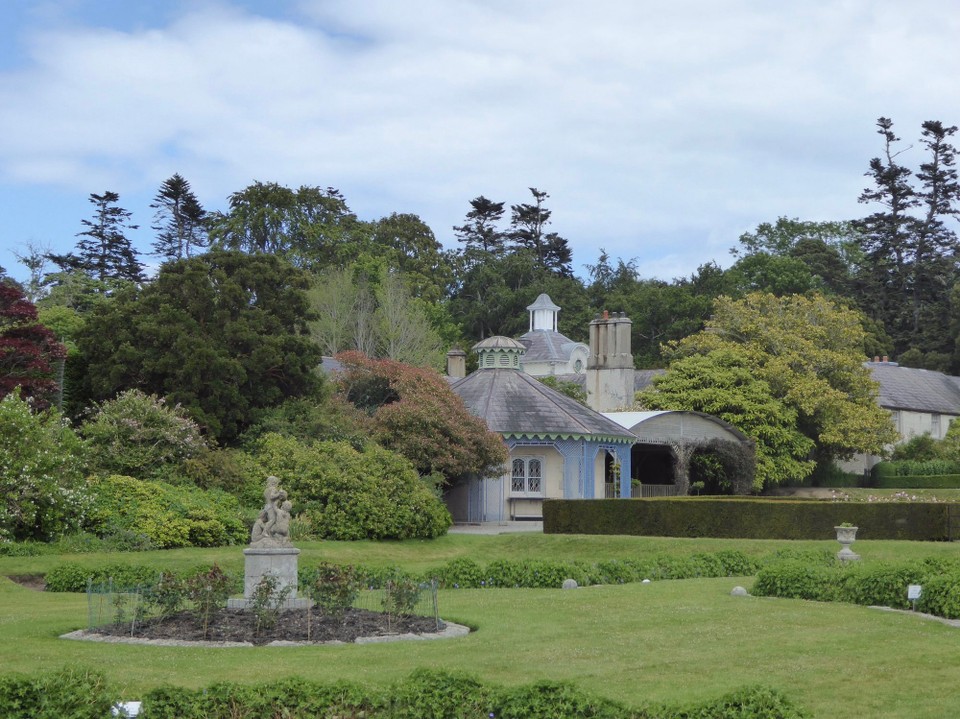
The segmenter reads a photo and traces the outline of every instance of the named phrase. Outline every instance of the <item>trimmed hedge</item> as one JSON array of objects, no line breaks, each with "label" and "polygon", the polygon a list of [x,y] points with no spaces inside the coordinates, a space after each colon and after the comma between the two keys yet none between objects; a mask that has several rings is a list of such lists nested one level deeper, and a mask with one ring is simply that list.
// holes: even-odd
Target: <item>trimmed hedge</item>
[{"label": "trimmed hedge", "polygon": [[61,670],[34,677],[19,675],[0,676],[0,715],[6,719],[101,719],[111,716],[111,707],[118,698],[106,682],[102,674],[82,668],[66,668]]},{"label": "trimmed hedge", "polygon": [[319,716],[363,716],[369,719],[486,719],[494,716],[498,719],[707,719],[730,719],[734,717],[763,717],[767,719],[802,719],[811,716],[777,691],[761,687],[749,687],[711,701],[684,708],[658,707],[634,708],[589,694],[568,682],[545,681],[509,688],[487,685],[464,673],[421,669],[394,685],[382,690],[368,688],[347,682],[325,684],[298,678],[257,685],[222,683],[203,689],[164,687],[150,691],[143,698],[140,719],[230,719],[237,716],[305,718]]},{"label": "trimmed hedge", "polygon": [[755,595],[823,601],[839,601],[871,606],[883,606],[908,610],[907,588],[911,584],[920,584],[924,588],[916,606],[919,611],[947,618],[960,618],[960,559],[951,561],[921,561],[897,564],[884,564],[864,566],[858,563],[822,563],[792,559],[761,568],[751,591]]},{"label": "trimmed hedge", "polygon": [[859,526],[858,539],[886,539],[924,541],[948,541],[953,539],[960,522],[960,506],[947,503],[843,503],[812,500],[784,500],[780,499],[675,497],[671,498],[635,499],[546,500],[543,505],[544,532],[550,534],[613,534],[646,536],[766,539],[826,539],[834,536],[834,527],[845,521]]},{"label": "trimmed hedge", "polygon": [[878,475],[874,480],[872,485],[878,488],[901,489],[960,489],[960,474],[946,474],[942,475]]},{"label": "trimmed hedge", "polygon": [[[713,553],[696,553],[686,557],[656,556],[642,559],[606,560],[594,564],[548,560],[497,560],[484,566],[468,558],[455,559],[437,568],[429,569],[419,574],[411,574],[397,567],[372,567],[325,564],[321,568],[348,571],[363,588],[382,588],[389,580],[438,581],[440,588],[560,588],[565,579],[573,578],[581,585],[620,584],[652,579],[680,579],[702,577],[747,576],[754,575],[763,564],[736,550],[723,550]],[[50,568],[45,577],[47,590],[53,592],[85,592],[90,577],[96,584],[110,580],[118,587],[150,586],[155,582],[160,572],[156,567],[142,564],[111,564],[91,569],[75,563],[64,563]],[[299,580],[302,587],[309,586],[316,578],[317,568],[300,567]],[[209,568],[198,566],[183,576],[192,575]]]},{"label": "trimmed hedge", "polygon": [[[777,690],[761,687],[747,687],[713,700],[686,707],[651,706],[635,708],[582,691],[570,682],[543,681],[516,687],[488,685],[465,673],[420,669],[393,685],[379,690],[344,681],[325,684],[296,677],[262,684],[219,683],[205,688],[192,689],[167,685],[143,693],[140,719],[233,719],[237,717],[285,717],[292,719],[335,716],[374,719],[543,719],[724,719],[755,717],[767,719],[804,719],[811,716]],[[106,682],[102,674],[81,668],[70,668],[33,677],[21,675],[0,676],[0,715],[7,719],[100,719],[111,716],[111,708],[122,696],[120,689]]]},{"label": "trimmed hedge", "polygon": [[[64,563],[51,568],[44,577],[46,591],[55,592],[86,592],[89,579],[96,585],[112,582],[115,587],[127,589],[154,586],[162,571],[153,565],[114,563],[92,568],[73,563]],[[211,566],[199,566],[174,575],[185,579],[209,571]],[[240,591],[242,587],[242,576],[233,576],[228,573],[235,591]]]},{"label": "trimmed hedge", "polygon": [[960,463],[954,461],[942,459],[932,459],[930,460],[901,460],[880,462],[872,467],[871,474],[874,479],[892,476],[936,476],[960,473]]}]

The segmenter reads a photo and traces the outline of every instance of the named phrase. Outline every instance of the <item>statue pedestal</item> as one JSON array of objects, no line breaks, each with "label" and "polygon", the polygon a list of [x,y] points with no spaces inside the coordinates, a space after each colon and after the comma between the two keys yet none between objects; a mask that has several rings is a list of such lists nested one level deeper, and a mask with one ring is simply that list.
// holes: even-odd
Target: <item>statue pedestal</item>
[{"label": "statue pedestal", "polygon": [[296,597],[298,584],[298,557],[300,550],[292,546],[280,547],[258,547],[252,546],[243,550],[245,557],[244,599],[228,599],[228,609],[249,609],[252,605],[252,597],[254,590],[264,575],[271,574],[277,578],[279,589],[292,588],[285,601],[280,605],[282,609],[304,608],[310,605],[310,600]]}]

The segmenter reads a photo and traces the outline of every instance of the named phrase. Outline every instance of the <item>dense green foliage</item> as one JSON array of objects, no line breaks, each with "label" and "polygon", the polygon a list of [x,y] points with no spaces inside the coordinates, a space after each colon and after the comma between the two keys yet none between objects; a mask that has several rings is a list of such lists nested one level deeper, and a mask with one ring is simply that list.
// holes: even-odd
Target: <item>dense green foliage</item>
[{"label": "dense green foliage", "polygon": [[872,479],[871,486],[888,489],[960,489],[960,473],[938,475],[930,474],[903,475],[899,474],[889,475],[879,475]]},{"label": "dense green foliage", "polygon": [[188,486],[175,486],[159,481],[141,480],[130,477],[115,475],[91,480],[90,487],[96,498],[89,522],[100,534],[123,532],[143,535],[156,548],[217,546],[244,542],[249,534],[236,498],[219,490],[207,491]]},{"label": "dense green foliage", "polygon": [[768,565],[758,572],[752,591],[756,595],[824,601],[836,601],[901,609],[911,608],[907,590],[909,585],[921,585],[922,591],[915,608],[919,611],[951,619],[960,618],[960,603],[957,592],[960,587],[960,561],[919,561],[895,564],[874,564],[863,566],[856,562],[842,563],[835,561],[813,561],[807,560],[794,559]]},{"label": "dense green foliage", "polygon": [[227,719],[238,716],[281,716],[296,719],[319,716],[362,716],[371,719],[527,719],[729,719],[801,719],[810,716],[781,693],[770,689],[750,687],[716,699],[688,707],[650,707],[634,708],[592,695],[567,682],[537,682],[510,688],[484,684],[470,675],[458,672],[420,669],[398,683],[378,690],[346,682],[323,684],[297,677],[267,684],[249,685],[222,683],[196,690],[166,686],[148,692],[144,697],[140,716],[144,719]]},{"label": "dense green foliage", "polygon": [[118,391],[136,388],[182,405],[213,436],[222,441],[231,440],[254,422],[262,411],[288,398],[314,394],[318,386],[314,369],[320,358],[319,349],[306,337],[306,276],[274,255],[219,251],[164,265],[153,283],[119,293],[111,302],[96,306],[76,340],[85,359],[86,394],[93,400],[111,399]]},{"label": "dense green foliage", "polygon": [[757,376],[747,357],[731,348],[721,348],[706,354],[698,354],[679,358],[672,363],[667,374],[654,379],[654,386],[637,394],[637,401],[641,406],[652,409],[680,409],[703,412],[714,415],[732,424],[755,442],[756,470],[751,489],[758,491],[764,487],[803,477],[813,469],[813,462],[808,458],[815,444],[797,428],[797,411],[782,399],[775,396],[768,382]]},{"label": "dense green foliage", "polygon": [[445,507],[420,478],[409,462],[398,455],[375,445],[358,450],[342,442],[321,442],[306,444],[275,434],[266,434],[252,445],[253,460],[261,469],[261,476],[274,475],[279,477],[283,486],[297,502],[294,511],[310,525],[315,536],[334,539],[383,539],[432,538],[444,533],[452,521]]},{"label": "dense green foliage", "polygon": [[[655,555],[641,558],[615,559],[594,562],[554,559],[495,560],[482,564],[470,558],[460,558],[417,572],[410,572],[398,567],[381,567],[323,562],[313,567],[300,566],[299,582],[302,592],[333,614],[348,607],[360,588],[383,588],[391,581],[407,581],[417,584],[436,580],[440,588],[450,589],[503,588],[560,588],[565,579],[573,578],[582,586],[632,583],[646,579],[657,580],[753,575],[765,562],[777,560],[779,554],[763,559],[752,558],[737,550],[722,550],[715,552],[697,552],[682,556]],[[96,582],[103,582],[110,578],[119,586],[148,586],[155,583],[160,572],[150,564],[112,564],[91,568],[72,561],[52,567],[46,574],[47,591],[78,592],[85,591],[89,576]],[[196,574],[201,568],[192,568],[188,574]]]},{"label": "dense green foliage", "polygon": [[[758,481],[764,485],[805,478],[815,467],[810,455],[823,462],[848,457],[857,452],[880,454],[897,436],[888,413],[877,404],[877,388],[863,364],[864,333],[859,316],[821,295],[778,297],[772,294],[755,293],[738,300],[720,297],[704,330],[670,346],[673,360],[666,374],[654,380],[654,388],[640,394],[639,401],[653,407],[718,412],[758,443]],[[732,397],[732,409],[724,403]],[[714,389],[719,378],[721,390]]]},{"label": "dense green foliage", "polygon": [[51,539],[63,533],[80,529],[85,523],[91,502],[82,482],[83,466],[83,448],[79,439],[55,410],[34,412],[29,402],[21,399],[16,391],[0,399],[0,542],[16,539]]},{"label": "dense green foliage", "polygon": [[0,677],[0,714],[6,719],[103,719],[111,715],[111,709],[116,701],[116,688],[109,685],[102,673],[82,668],[65,668],[58,671],[32,676],[17,674]]},{"label": "dense green foliage", "polygon": [[953,539],[960,513],[953,504],[928,502],[880,502],[850,503],[756,499],[718,499],[686,497],[633,500],[628,502],[617,500],[546,500],[543,505],[544,531],[548,533],[581,534],[630,534],[648,536],[777,539],[821,539],[833,536],[833,528],[846,521],[860,527],[859,538],[940,541]]}]

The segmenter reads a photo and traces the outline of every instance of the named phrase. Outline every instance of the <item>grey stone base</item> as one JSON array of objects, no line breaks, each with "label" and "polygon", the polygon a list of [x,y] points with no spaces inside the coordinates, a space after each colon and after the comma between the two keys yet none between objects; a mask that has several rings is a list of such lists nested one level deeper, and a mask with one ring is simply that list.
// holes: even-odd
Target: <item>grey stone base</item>
[{"label": "grey stone base", "polygon": [[[288,598],[281,604],[279,608],[284,610],[293,609],[305,609],[313,605],[309,599],[303,598]],[[252,608],[253,604],[252,600],[245,598],[232,598],[227,600],[227,609],[238,609],[243,610]]]},{"label": "grey stone base", "polygon": [[278,579],[278,589],[292,588],[286,601],[291,602],[297,601],[298,573],[298,557],[300,550],[293,547],[255,547],[251,546],[243,550],[245,558],[244,600],[249,600],[253,595],[254,590],[265,574],[270,574]]}]

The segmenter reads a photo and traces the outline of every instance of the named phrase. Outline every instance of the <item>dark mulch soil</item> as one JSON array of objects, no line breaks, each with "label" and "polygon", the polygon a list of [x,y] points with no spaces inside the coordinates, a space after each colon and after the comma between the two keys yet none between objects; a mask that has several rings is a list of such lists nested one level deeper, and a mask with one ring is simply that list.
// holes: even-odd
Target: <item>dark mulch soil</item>
[{"label": "dark mulch soil", "polygon": [[7,575],[10,580],[27,588],[42,591],[45,589],[45,581],[43,575]]},{"label": "dark mulch soil", "polygon": [[[188,641],[212,641],[251,642],[255,644],[265,644],[275,640],[323,642],[334,641],[353,642],[356,638],[411,633],[419,634],[438,632],[435,618],[418,616],[388,618],[386,614],[367,610],[350,609],[340,618],[325,616],[315,607],[308,610],[304,609],[288,610],[280,613],[273,627],[258,625],[257,616],[250,610],[222,609],[211,615],[205,635],[202,620],[187,612],[181,612],[161,620],[152,619],[136,626],[132,636],[147,639],[168,639]],[[122,625],[111,625],[97,628],[97,633],[118,636],[131,636],[131,628],[128,622]]]}]

